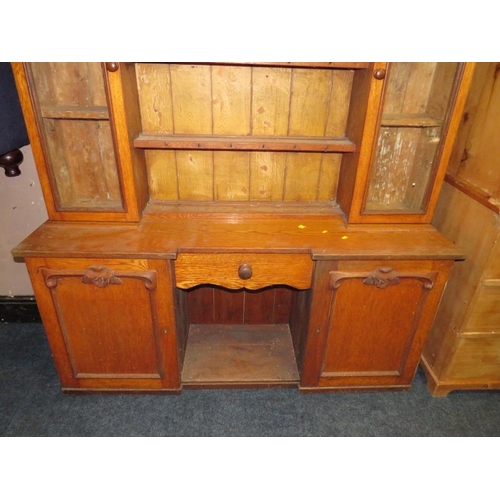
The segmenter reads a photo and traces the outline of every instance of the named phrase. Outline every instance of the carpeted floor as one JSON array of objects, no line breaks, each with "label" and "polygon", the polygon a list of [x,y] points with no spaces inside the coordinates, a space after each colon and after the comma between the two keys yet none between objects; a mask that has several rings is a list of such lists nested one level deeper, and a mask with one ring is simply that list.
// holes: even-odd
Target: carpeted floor
[{"label": "carpeted floor", "polygon": [[425,377],[422,371],[418,371],[411,392],[301,394],[295,389],[239,390],[185,390],[180,396],[146,395],[93,395],[65,396],[60,393],[59,382],[41,324],[0,324],[0,435],[5,436],[361,436],[500,436],[500,391],[465,391],[451,393],[447,398],[432,398],[425,386]]}]

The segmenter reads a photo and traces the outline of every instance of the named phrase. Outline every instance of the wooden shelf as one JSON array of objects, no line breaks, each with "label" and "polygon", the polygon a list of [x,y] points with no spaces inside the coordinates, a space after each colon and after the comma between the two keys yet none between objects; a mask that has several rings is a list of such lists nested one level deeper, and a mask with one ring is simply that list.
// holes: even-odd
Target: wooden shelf
[{"label": "wooden shelf", "polygon": [[43,118],[59,119],[104,120],[109,120],[109,114],[107,106],[49,106],[42,108],[41,113]]},{"label": "wooden shelf", "polygon": [[242,201],[238,202],[220,201],[203,202],[205,201],[151,200],[143,213],[150,216],[160,218],[168,218],[181,216],[185,214],[194,217],[201,214],[204,218],[227,218],[229,213],[234,219],[245,218],[258,218],[264,215],[268,218],[292,218],[300,216],[343,219],[343,213],[336,202],[294,202],[272,201]]},{"label": "wooden shelf", "polygon": [[262,66],[302,68],[334,69],[351,69],[355,70],[360,69],[365,69],[369,67],[369,62],[172,62],[168,64],[210,65],[220,65],[243,66]]},{"label": "wooden shelf", "polygon": [[429,115],[423,114],[384,114],[381,119],[381,126],[386,127],[401,127],[422,128],[441,127],[443,124],[443,120],[435,118]]},{"label": "wooden shelf", "polygon": [[144,149],[170,149],[193,150],[228,150],[271,151],[316,152],[356,152],[356,145],[347,138],[330,138],[320,137],[316,138],[304,137],[237,136],[199,135],[192,135],[140,134],[134,141],[134,147]]},{"label": "wooden shelf", "polygon": [[229,384],[240,385],[298,385],[299,377],[290,331],[288,325],[191,325],[190,327],[182,375],[182,385],[225,385]]}]

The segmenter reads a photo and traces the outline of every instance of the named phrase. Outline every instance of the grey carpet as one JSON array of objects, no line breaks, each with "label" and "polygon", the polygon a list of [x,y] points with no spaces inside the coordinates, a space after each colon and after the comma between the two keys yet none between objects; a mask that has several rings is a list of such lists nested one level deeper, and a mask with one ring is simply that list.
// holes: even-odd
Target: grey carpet
[{"label": "grey carpet", "polygon": [[294,389],[234,390],[185,390],[180,396],[146,395],[64,395],[60,393],[59,382],[41,324],[0,324],[0,435],[5,436],[361,436],[500,436],[500,391],[455,391],[445,398],[432,398],[425,386],[425,377],[419,368],[411,390],[405,392],[303,394]]}]

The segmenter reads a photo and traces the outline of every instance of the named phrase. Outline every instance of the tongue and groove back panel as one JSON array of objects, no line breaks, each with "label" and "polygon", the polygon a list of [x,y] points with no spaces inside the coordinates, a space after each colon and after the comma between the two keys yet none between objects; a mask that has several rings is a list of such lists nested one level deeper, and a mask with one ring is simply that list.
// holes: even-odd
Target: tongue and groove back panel
[{"label": "tongue and groove back panel", "polygon": [[[258,137],[344,138],[354,70],[343,70],[171,64],[137,64],[137,80],[139,91],[143,134],[209,135]],[[151,199],[156,200],[216,201],[264,201],[279,202],[306,201],[335,202],[342,154],[271,151],[213,151],[148,149],[146,153]]]}]

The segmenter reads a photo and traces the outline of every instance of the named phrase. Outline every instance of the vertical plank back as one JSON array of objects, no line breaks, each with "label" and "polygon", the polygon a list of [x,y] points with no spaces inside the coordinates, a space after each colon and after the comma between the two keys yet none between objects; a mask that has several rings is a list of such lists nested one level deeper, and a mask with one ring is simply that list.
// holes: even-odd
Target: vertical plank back
[{"label": "vertical plank back", "polygon": [[[204,134],[283,137],[290,136],[313,137],[345,137],[350,100],[355,71],[341,70],[259,67],[231,65],[145,64],[137,64],[137,85],[139,89],[142,133]],[[341,154],[262,152],[228,152],[214,151],[212,156],[205,151],[191,150],[172,153],[149,150],[145,153],[151,198],[157,200],[206,201],[335,202],[341,158]]]}]

